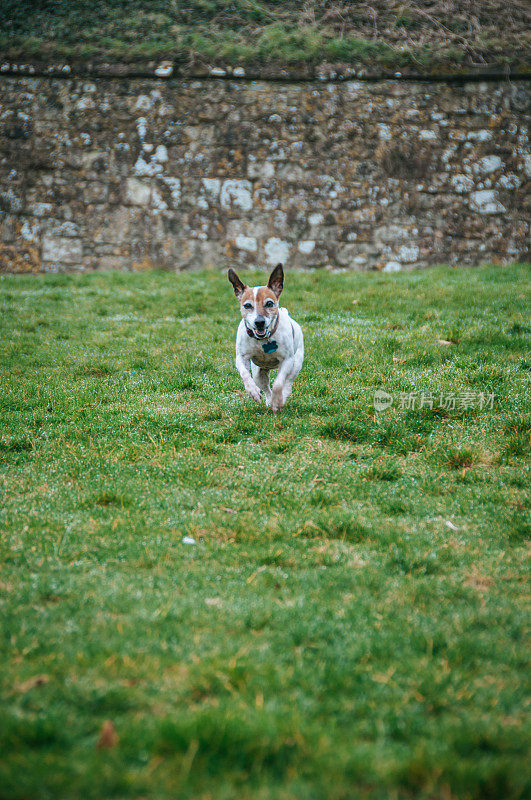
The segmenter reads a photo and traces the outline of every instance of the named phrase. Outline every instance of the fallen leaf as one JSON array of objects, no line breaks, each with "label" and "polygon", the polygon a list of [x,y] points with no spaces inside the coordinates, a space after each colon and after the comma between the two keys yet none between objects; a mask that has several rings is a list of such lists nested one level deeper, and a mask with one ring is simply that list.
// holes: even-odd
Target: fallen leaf
[{"label": "fallen leaf", "polygon": [[16,691],[24,693],[32,689],[46,684],[50,679],[48,675],[38,675],[40,676],[35,676],[16,686]]},{"label": "fallen leaf", "polygon": [[453,342],[447,340],[441,339],[437,339],[438,343],[445,346],[448,346],[453,344]]},{"label": "fallen leaf", "polygon": [[372,680],[378,683],[388,684],[390,680],[396,669],[395,667],[391,667],[384,673],[376,673],[371,676]]},{"label": "fallen leaf", "polygon": [[267,566],[263,565],[262,565],[253,572],[252,575],[247,578],[247,584],[249,584],[253,582],[257,575],[263,572],[267,569]]},{"label": "fallen leaf", "polygon": [[117,745],[119,738],[116,732],[113,722],[110,720],[105,720],[102,726],[97,744],[97,749],[112,749]]}]

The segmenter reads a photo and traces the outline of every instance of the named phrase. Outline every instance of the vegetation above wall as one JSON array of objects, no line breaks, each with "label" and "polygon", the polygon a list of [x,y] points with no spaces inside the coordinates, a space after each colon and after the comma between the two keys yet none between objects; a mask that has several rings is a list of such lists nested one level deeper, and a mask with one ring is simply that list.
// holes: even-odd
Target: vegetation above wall
[{"label": "vegetation above wall", "polygon": [[57,58],[97,63],[105,61],[146,63],[153,59],[169,59],[189,73],[217,65],[236,65],[273,72],[286,67],[307,75],[321,65],[348,65],[370,75],[393,72],[435,76],[478,72],[529,73],[530,13],[526,0],[372,0],[366,3],[337,0],[299,3],[286,0],[58,0],[3,0],[0,9],[0,56],[5,60],[26,59],[46,62]]}]

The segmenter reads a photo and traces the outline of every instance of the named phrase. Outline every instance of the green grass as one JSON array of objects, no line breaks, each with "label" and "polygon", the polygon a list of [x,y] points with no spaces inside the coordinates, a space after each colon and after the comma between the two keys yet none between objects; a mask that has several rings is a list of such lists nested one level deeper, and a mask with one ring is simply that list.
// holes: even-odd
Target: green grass
[{"label": "green grass", "polygon": [[[283,300],[305,330],[307,357],[288,406],[276,417],[244,396],[232,359],[238,308],[225,275],[150,273],[2,277],[0,281],[1,322],[0,539],[0,797],[4,800],[79,798],[341,800],[525,798],[527,783],[525,550],[529,537],[529,265],[460,271],[444,268],[404,275],[288,273]],[[398,395],[414,391],[430,393],[494,392],[494,409],[400,409]],[[392,407],[375,415],[371,395],[379,387],[396,396]],[[97,747],[103,723],[112,721],[118,738],[111,748]]]},{"label": "green grass", "polygon": [[2,58],[53,61],[64,59],[100,61],[141,62],[168,57],[191,71],[218,64],[244,64],[259,72],[264,66],[279,70],[284,66],[303,67],[303,71],[323,62],[359,66],[374,74],[400,69],[414,73],[439,75],[466,72],[483,67],[505,74],[510,66],[515,71],[529,71],[529,18],[526,0],[458,0],[449,4],[443,0],[411,0],[407,4],[376,0],[370,3],[306,2],[302,4],[289,0],[110,0],[3,0],[0,9],[0,54]]}]

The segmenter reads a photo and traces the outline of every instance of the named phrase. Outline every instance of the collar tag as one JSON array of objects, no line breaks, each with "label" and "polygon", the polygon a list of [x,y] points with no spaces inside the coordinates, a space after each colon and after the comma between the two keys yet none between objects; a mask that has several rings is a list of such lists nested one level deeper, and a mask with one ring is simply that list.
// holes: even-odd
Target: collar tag
[{"label": "collar tag", "polygon": [[264,352],[268,354],[274,352],[278,349],[278,345],[276,341],[272,340],[269,340],[269,341],[261,345]]}]

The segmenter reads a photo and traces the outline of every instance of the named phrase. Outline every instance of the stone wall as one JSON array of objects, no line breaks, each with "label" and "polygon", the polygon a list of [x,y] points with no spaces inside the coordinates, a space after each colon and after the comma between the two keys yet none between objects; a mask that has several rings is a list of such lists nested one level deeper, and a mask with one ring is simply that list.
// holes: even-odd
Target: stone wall
[{"label": "stone wall", "polygon": [[269,266],[282,260],[289,268],[328,267],[397,270],[438,263],[471,264],[483,261],[502,263],[525,258],[528,251],[528,216],[524,203],[531,173],[526,118],[530,98],[529,83],[416,83],[397,80],[293,83],[220,79],[192,80],[1,77],[0,83],[0,271],[61,271],[65,270],[226,267],[230,264]]}]

